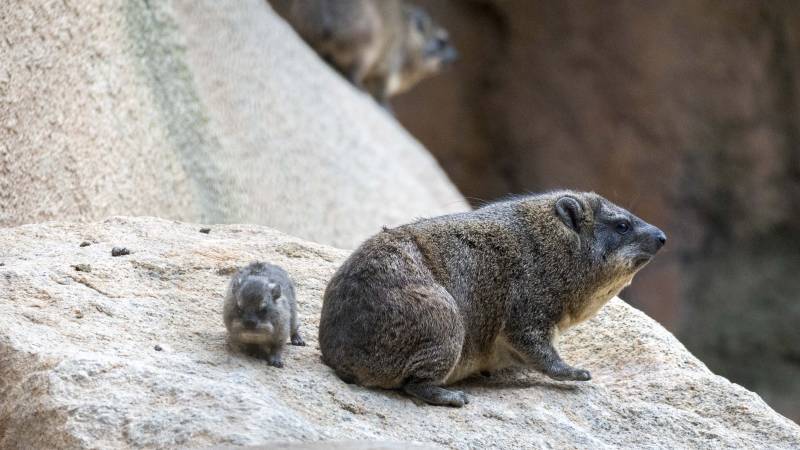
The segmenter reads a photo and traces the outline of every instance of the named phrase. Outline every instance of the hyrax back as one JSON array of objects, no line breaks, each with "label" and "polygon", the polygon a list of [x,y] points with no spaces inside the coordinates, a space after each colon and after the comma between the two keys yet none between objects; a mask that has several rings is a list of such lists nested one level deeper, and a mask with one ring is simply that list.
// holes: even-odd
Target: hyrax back
[{"label": "hyrax back", "polygon": [[443,66],[456,58],[456,52],[450,43],[448,33],[435,23],[423,9],[406,4],[400,0],[293,0],[286,17],[305,41],[355,85],[366,90],[383,103],[391,96],[405,91],[421,80],[440,71]]},{"label": "hyrax back", "polygon": [[626,286],[667,240],[663,232],[594,193],[560,191],[495,203],[471,212],[428,219],[381,232],[363,243],[334,275],[325,292],[319,330],[319,339],[323,360],[345,380],[367,386],[401,389],[432,404],[460,406],[466,402],[465,394],[441,388],[477,372],[519,365],[531,366],[558,380],[590,380],[590,372],[565,364],[552,345],[554,334],[593,315],[599,308]]},{"label": "hyrax back", "polygon": [[287,273],[280,267],[265,263],[255,262],[237,271],[231,279],[226,296],[223,310],[224,322],[229,334],[232,344],[250,353],[261,354],[266,357],[269,364],[279,368],[283,366],[281,354],[286,342],[291,337],[292,345],[306,345],[299,333],[299,323],[296,310],[296,300],[293,285]]}]

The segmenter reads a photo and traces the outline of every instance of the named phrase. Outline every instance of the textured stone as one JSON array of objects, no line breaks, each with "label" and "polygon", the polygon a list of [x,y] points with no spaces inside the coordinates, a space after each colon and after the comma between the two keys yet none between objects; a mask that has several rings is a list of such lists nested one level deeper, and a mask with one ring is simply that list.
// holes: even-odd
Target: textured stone
[{"label": "textured stone", "polygon": [[7,226],[53,219],[98,220],[114,214],[143,215],[216,223],[244,222],[265,224],[312,240],[350,248],[383,225],[401,223],[418,216],[467,209],[466,203],[425,149],[369,98],[354,89],[320,61],[263,0],[222,1],[168,0],[9,1],[0,2],[0,60],[0,225]]},{"label": "textured stone", "polygon": [[[591,370],[594,377],[589,383],[557,383],[529,370],[508,371],[489,378],[473,378],[460,385],[473,399],[463,410],[428,406],[395,392],[371,390],[343,383],[321,362],[316,339],[321,297],[327,281],[348,253],[251,225],[215,226],[212,234],[198,233],[199,226],[150,218],[113,218],[101,223],[48,223],[0,230],[0,397],[0,448],[62,448],[193,447],[329,440],[409,441],[454,448],[626,447],[631,448],[800,448],[800,427],[773,411],[756,395],[713,374],[661,326],[616,298],[598,316],[561,337],[564,359]],[[258,258],[284,266],[296,282],[302,328],[309,346],[286,348],[284,369],[270,368],[265,362],[232,352],[227,345],[221,315],[223,296],[228,277],[237,267]],[[112,258],[110,249],[122,244],[132,252],[123,258]],[[91,264],[91,273],[74,271],[77,264]],[[82,241],[94,242],[90,247],[78,247]]]}]

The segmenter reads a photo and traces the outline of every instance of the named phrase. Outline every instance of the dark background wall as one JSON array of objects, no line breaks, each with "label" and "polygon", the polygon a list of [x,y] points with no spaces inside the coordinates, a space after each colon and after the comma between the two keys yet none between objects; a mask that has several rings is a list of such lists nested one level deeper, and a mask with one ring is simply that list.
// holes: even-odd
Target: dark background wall
[{"label": "dark background wall", "polygon": [[800,9],[794,1],[699,0],[695,1],[419,0],[450,32],[462,58],[454,67],[393,101],[398,119],[434,153],[458,186],[474,205],[510,193],[569,187],[597,191],[666,230],[670,238],[666,251],[639,275],[624,297],[664,324],[715,371],[760,393],[768,403],[795,420],[800,419],[800,68]]}]

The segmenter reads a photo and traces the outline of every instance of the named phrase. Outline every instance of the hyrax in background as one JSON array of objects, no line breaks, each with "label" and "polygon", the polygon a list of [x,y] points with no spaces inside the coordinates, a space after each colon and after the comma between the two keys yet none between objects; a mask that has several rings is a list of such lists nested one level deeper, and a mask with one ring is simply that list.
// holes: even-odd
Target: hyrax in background
[{"label": "hyrax in background", "polygon": [[293,345],[306,345],[299,332],[299,322],[297,317],[294,287],[287,273],[280,267],[265,263],[255,262],[237,271],[230,282],[226,296],[223,310],[224,322],[233,345],[250,354],[266,357],[268,364],[277,367],[283,367],[281,353],[289,337]]},{"label": "hyrax in background", "polygon": [[557,380],[590,380],[590,372],[565,364],[553,346],[554,338],[569,327],[592,317],[606,302],[621,291],[666,242],[665,233],[594,193],[559,191],[498,202],[470,212],[427,219],[380,232],[362,244],[333,276],[324,295],[318,336],[323,359],[343,380],[369,387],[397,388],[434,405],[462,406],[469,401],[464,393],[442,388],[475,373],[522,365],[532,367]]},{"label": "hyrax in background", "polygon": [[284,15],[301,37],[327,61],[356,86],[367,91],[381,103],[386,106],[389,97],[407,90],[421,80],[440,71],[442,67],[456,59],[456,51],[450,43],[447,31],[437,25],[423,9],[405,3],[400,0],[292,0]]}]

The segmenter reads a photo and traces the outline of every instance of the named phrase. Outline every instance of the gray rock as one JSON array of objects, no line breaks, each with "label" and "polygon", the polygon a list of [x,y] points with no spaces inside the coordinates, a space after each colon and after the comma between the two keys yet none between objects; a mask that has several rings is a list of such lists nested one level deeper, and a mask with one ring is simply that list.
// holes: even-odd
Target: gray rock
[{"label": "gray rock", "polygon": [[[557,383],[526,369],[466,380],[461,386],[473,399],[464,409],[430,407],[393,392],[366,389],[343,383],[321,362],[316,339],[321,295],[329,278],[348,253],[295,238],[264,227],[244,225],[215,226],[213,235],[198,234],[198,225],[147,218],[113,218],[101,223],[51,223],[0,230],[0,258],[7,264],[0,269],[0,448],[70,448],[199,447],[352,440],[379,442],[410,442],[456,448],[626,447],[631,448],[800,448],[800,427],[773,411],[756,395],[713,374],[661,326],[620,300],[614,300],[594,319],[561,336],[563,357],[592,371],[594,379],[587,383]],[[300,316],[309,346],[286,348],[283,370],[227,349],[221,316],[223,297],[229,271],[258,258],[282,265],[296,281]],[[69,266],[75,243],[88,234],[98,241],[81,256],[94,268],[91,273],[78,272]],[[124,242],[138,251],[125,258],[113,258],[105,249],[115,242]]]}]

